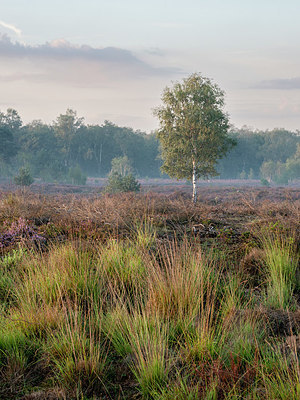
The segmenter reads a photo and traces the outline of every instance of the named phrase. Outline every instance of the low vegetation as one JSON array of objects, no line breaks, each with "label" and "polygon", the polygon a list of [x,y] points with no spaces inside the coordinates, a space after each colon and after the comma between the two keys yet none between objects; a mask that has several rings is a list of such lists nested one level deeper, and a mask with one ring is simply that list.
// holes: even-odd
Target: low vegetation
[{"label": "low vegetation", "polygon": [[105,189],[106,193],[112,193],[110,194],[125,192],[136,192],[140,191],[140,184],[132,174],[125,175],[123,176],[116,172],[111,174],[110,174],[108,178],[108,183]]},{"label": "low vegetation", "polygon": [[34,180],[30,173],[29,169],[25,167],[21,167],[19,170],[18,176],[17,174],[14,178],[14,180],[15,184],[19,186],[30,186],[34,181]]},{"label": "low vegetation", "polygon": [[13,193],[1,193],[0,201],[0,399],[179,399],[300,399],[300,339],[299,232],[299,203],[296,192],[263,188],[259,190],[201,191],[197,204],[193,206],[184,194],[166,195],[133,193],[110,195],[86,196],[33,194],[25,190]]}]

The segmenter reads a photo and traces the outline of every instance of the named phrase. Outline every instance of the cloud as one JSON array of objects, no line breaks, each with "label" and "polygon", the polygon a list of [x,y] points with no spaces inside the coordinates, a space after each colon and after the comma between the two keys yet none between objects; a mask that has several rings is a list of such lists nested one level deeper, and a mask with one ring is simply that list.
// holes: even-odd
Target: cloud
[{"label": "cloud", "polygon": [[22,58],[31,60],[35,62],[39,60],[44,61],[48,60],[61,61],[67,61],[90,62],[102,67],[115,69],[123,74],[135,74],[139,76],[149,76],[162,75],[176,73],[178,70],[171,68],[157,68],[143,61],[130,51],[125,49],[115,47],[95,48],[88,45],[75,45],[63,39],[59,39],[36,46],[26,45],[17,41],[13,42],[7,35],[0,34],[0,55],[9,58]]},{"label": "cloud", "polygon": [[12,24],[9,24],[5,22],[0,20],[0,26],[1,26],[8,29],[12,31],[19,36],[21,36],[22,32],[21,30]]},{"label": "cloud", "polygon": [[135,57],[130,51],[114,47],[100,48],[93,48],[87,45],[80,45],[82,46],[73,45],[69,42],[63,39],[59,39],[48,42],[42,45],[34,46],[26,45],[19,42],[14,42],[6,35],[0,35],[0,54],[4,56],[15,57],[38,57],[58,59],[76,59],[80,58],[90,60],[112,62],[120,62],[136,64],[141,64],[142,62]]},{"label": "cloud", "polygon": [[295,90],[300,89],[300,77],[294,77],[296,78],[282,79],[266,80],[262,81],[257,85],[253,88],[260,89],[265,89],[286,90]]}]

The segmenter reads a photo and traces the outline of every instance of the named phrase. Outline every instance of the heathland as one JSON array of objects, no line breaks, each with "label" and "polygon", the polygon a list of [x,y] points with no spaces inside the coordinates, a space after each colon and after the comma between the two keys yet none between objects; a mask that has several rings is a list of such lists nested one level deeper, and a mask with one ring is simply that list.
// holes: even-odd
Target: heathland
[{"label": "heathland", "polygon": [[291,188],[201,188],[197,204],[193,205],[185,193],[96,194],[36,194],[27,189],[0,193],[0,399],[6,399],[218,399],[300,399],[300,335],[299,222],[300,209],[299,190]]}]

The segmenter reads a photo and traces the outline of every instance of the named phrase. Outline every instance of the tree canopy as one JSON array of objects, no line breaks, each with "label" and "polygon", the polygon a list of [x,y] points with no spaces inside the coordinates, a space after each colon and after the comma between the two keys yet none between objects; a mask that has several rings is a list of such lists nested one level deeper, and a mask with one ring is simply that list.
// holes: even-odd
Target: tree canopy
[{"label": "tree canopy", "polygon": [[0,149],[0,159],[2,159],[7,162],[8,161],[17,153],[17,149],[15,141],[11,129],[7,126],[6,125],[2,126],[0,124],[0,140],[1,144]]},{"label": "tree canopy", "polygon": [[196,202],[196,191],[195,182],[197,178],[218,175],[216,168],[217,160],[224,156],[234,142],[228,135],[229,122],[227,114],[223,111],[224,101],[224,92],[208,78],[203,77],[197,72],[180,82],[176,82],[171,88],[166,86],[162,96],[163,105],[155,109],[154,114],[158,117],[160,125],[157,135],[161,145],[161,151],[163,162],[162,170],[172,177],[193,179],[193,198]]}]

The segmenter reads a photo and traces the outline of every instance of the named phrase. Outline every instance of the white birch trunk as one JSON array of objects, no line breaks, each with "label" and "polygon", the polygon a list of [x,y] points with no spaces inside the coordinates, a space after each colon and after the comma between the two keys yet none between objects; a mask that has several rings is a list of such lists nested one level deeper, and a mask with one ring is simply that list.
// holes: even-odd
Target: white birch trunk
[{"label": "white birch trunk", "polygon": [[193,190],[193,194],[192,198],[194,204],[195,203],[197,202],[197,196],[196,179],[196,164],[194,159],[193,162],[193,171],[192,180]]}]

